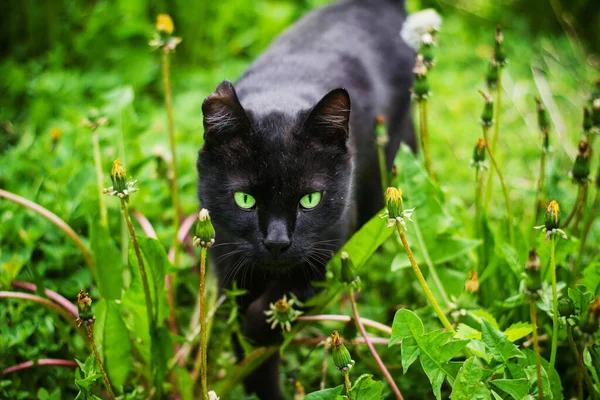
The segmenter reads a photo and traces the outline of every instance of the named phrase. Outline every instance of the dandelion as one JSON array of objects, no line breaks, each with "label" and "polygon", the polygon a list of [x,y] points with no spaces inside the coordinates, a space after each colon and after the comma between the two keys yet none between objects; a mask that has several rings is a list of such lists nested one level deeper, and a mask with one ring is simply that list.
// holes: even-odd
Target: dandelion
[{"label": "dandelion", "polygon": [[170,35],[172,34],[174,30],[174,26],[173,22],[171,18],[168,14],[159,14],[157,17],[157,21],[155,26],[158,32]]},{"label": "dandelion", "polygon": [[405,218],[412,222],[413,222],[411,218],[414,208],[405,210],[404,209],[402,198],[402,190],[394,187],[387,187],[385,195],[386,211],[378,217],[388,219],[387,228],[392,227],[398,222],[404,230],[407,230]]},{"label": "dandelion", "polygon": [[412,14],[406,18],[400,33],[402,38],[413,50],[418,51],[424,41],[433,40],[434,35],[441,29],[442,17],[433,9],[427,9]]},{"label": "dandelion", "polygon": [[484,108],[480,118],[481,125],[485,127],[489,127],[493,125],[494,103],[493,99],[491,95],[482,91],[478,91],[484,99]]},{"label": "dandelion", "polygon": [[181,42],[181,38],[172,36],[174,29],[174,24],[170,16],[166,14],[158,14],[155,26],[156,30],[152,39],[148,44],[154,49],[160,48],[167,53],[174,51],[177,45]]},{"label": "dandelion", "polygon": [[465,290],[468,292],[473,293],[477,293],[479,289],[479,284],[478,275],[477,271],[471,271],[469,274],[468,279],[465,283]]},{"label": "dandelion", "polygon": [[56,127],[54,127],[50,129],[50,136],[53,142],[55,142],[59,141],[62,137],[63,133],[61,129]]},{"label": "dandelion", "polygon": [[346,393],[349,397],[349,393],[351,386],[349,376],[349,372],[355,364],[354,359],[353,361],[349,352],[345,346],[337,330],[334,330],[331,335],[332,355],[336,368],[344,373]]},{"label": "dandelion", "polygon": [[271,329],[275,329],[276,325],[280,325],[281,329],[287,331],[291,331],[291,322],[295,321],[303,312],[294,309],[293,306],[297,300],[294,296],[288,302],[286,294],[282,298],[269,305],[269,310],[263,312],[268,316],[267,322],[271,324]]},{"label": "dandelion", "polygon": [[114,161],[110,176],[113,186],[103,189],[103,192],[111,196],[115,196],[128,202],[129,196],[132,193],[137,191],[138,189],[134,187],[138,180],[130,180],[127,183],[126,176],[126,172],[119,158]]},{"label": "dandelion", "polygon": [[545,234],[545,238],[547,242],[549,238],[552,238],[556,235],[561,235],[564,239],[568,239],[566,234],[563,230],[559,228],[560,216],[560,208],[558,202],[552,200],[547,206],[545,215],[544,220],[544,225],[534,227],[534,229],[541,229]]},{"label": "dandelion", "polygon": [[212,246],[215,242],[215,231],[213,226],[211,220],[208,210],[203,208],[198,215],[198,221],[196,226],[195,235],[193,239],[193,245],[197,247],[200,246],[208,248]]},{"label": "dandelion", "polygon": [[342,283],[350,285],[357,289],[357,291],[360,286],[360,279],[356,273],[356,268],[350,258],[347,252],[343,251],[341,254],[341,274],[340,278]]},{"label": "dandelion", "polygon": [[489,166],[485,159],[486,150],[485,152],[486,145],[485,140],[481,138],[476,140],[476,144],[473,150],[473,154],[471,159],[469,162],[469,167],[475,168],[477,172],[489,169]]}]

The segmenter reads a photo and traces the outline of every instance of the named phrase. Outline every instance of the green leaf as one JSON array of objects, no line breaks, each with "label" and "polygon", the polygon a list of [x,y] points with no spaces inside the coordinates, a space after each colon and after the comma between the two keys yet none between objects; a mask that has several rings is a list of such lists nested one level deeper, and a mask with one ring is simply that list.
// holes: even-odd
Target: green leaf
[{"label": "green leaf", "polygon": [[517,252],[513,247],[506,243],[502,243],[497,247],[501,255],[506,261],[514,274],[519,280],[524,272],[524,263],[520,258]]},{"label": "green leaf", "polygon": [[[542,373],[543,381],[547,381],[549,383],[552,396],[548,396],[548,398],[557,399],[563,399],[562,390],[562,385],[560,377],[557,372],[555,368],[551,368],[549,362],[545,359],[541,357]],[[536,356],[534,351],[529,349],[524,349],[523,352],[526,357],[526,360],[522,359],[519,359],[519,365],[525,365],[525,361],[529,366],[536,368]]]},{"label": "green leaf", "polygon": [[503,391],[510,395],[513,399],[518,400],[523,400],[528,394],[528,390],[530,385],[527,379],[521,378],[523,379],[500,379],[494,380],[490,382]]},{"label": "green leaf", "polygon": [[517,357],[519,358],[524,357],[523,353],[519,350],[517,346],[512,343],[508,340],[507,335],[495,329],[493,325],[485,319],[481,318],[482,328],[482,340],[495,358],[507,364],[511,358]]},{"label": "green leaf", "polygon": [[96,344],[100,353],[109,378],[114,388],[121,391],[126,381],[132,366],[131,345],[128,331],[122,316],[122,307],[114,301],[108,301],[101,299],[97,304],[95,310],[96,320],[94,326],[94,333]]},{"label": "green leaf", "polygon": [[157,391],[157,398],[161,398],[163,384],[166,379],[168,361],[172,355],[172,344],[169,331],[163,327],[158,327],[152,334],[151,340],[152,342],[152,369],[154,386]]},{"label": "green leaf", "polygon": [[460,367],[460,363],[453,363],[449,361],[464,349],[469,341],[463,340],[451,340],[453,333],[438,330],[425,334],[423,324],[416,314],[406,309],[397,310],[392,326],[392,333],[390,341],[390,346],[402,340],[402,362],[405,374],[409,366],[419,357],[422,368],[430,380],[436,398],[441,399],[441,386],[445,377],[452,384]]},{"label": "green leaf", "polygon": [[469,340],[470,339],[481,339],[482,334],[481,333],[481,332],[463,323],[460,323],[457,328],[456,331],[456,338],[459,339]]},{"label": "green leaf", "polygon": [[514,342],[529,335],[533,330],[531,324],[523,322],[518,322],[505,329],[504,333],[507,337],[509,341]]},{"label": "green leaf", "polygon": [[569,298],[573,301],[576,315],[581,315],[588,307],[594,297],[593,293],[587,291],[585,287],[581,285],[577,285],[575,289],[568,288],[568,294]]},{"label": "green leaf", "polygon": [[120,252],[112,240],[106,227],[102,226],[97,220],[92,219],[91,224],[90,240],[91,250],[96,263],[96,282],[100,293],[102,297],[108,300],[118,300],[121,298],[123,286],[123,265]]},{"label": "green leaf", "polygon": [[465,361],[458,373],[450,396],[451,400],[484,400],[491,399],[491,394],[484,382],[491,374],[493,372],[483,368],[476,357],[471,357]]},{"label": "green leaf", "polygon": [[499,326],[494,316],[488,312],[484,310],[472,310],[468,312],[473,318],[480,322],[482,321],[480,320],[485,320],[491,324],[495,329],[499,329]]},{"label": "green leaf", "polygon": [[380,400],[383,389],[383,382],[372,380],[372,375],[367,374],[363,374],[355,381],[350,391],[350,398],[354,400]]},{"label": "green leaf", "polygon": [[600,287],[600,262],[593,262],[584,268],[582,273],[583,277],[581,280],[581,285],[589,289],[593,293],[597,293]]},{"label": "green leaf", "polygon": [[334,388],[330,388],[321,390],[307,394],[304,398],[304,400],[336,400],[339,395],[341,395],[344,389],[343,384]]}]

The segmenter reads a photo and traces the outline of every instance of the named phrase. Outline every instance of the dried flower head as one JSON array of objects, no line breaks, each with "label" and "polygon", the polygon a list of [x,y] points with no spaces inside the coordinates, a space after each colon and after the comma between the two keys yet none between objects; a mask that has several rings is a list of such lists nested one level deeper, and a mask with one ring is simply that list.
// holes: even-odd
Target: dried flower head
[{"label": "dried flower head", "polygon": [[593,127],[593,124],[591,115],[588,108],[584,106],[583,111],[583,123],[582,125],[584,133],[586,134],[590,133]]},{"label": "dried flower head", "polygon": [[475,146],[473,150],[473,154],[472,158],[469,163],[469,167],[476,168],[477,171],[487,170],[489,167],[485,160],[486,150],[486,144],[483,138],[478,138]]},{"label": "dried flower head", "polygon": [[465,290],[468,292],[473,293],[477,293],[479,288],[479,284],[478,275],[477,271],[472,270],[469,274],[467,281],[465,283]]},{"label": "dried flower head", "polygon": [[442,19],[436,11],[432,9],[427,9],[412,14],[407,17],[402,27],[400,34],[405,43],[406,43],[417,52],[423,42],[429,40],[433,41],[433,37],[441,28]]},{"label": "dried flower head", "polygon": [[582,185],[587,184],[589,180],[590,168],[590,148],[589,144],[585,141],[580,141],[578,147],[578,154],[572,168],[571,173],[574,182]]},{"label": "dried flower head", "polygon": [[539,98],[535,98],[537,109],[538,125],[541,131],[543,132],[547,131],[550,127],[550,123],[548,117],[548,115],[546,109],[544,105]]},{"label": "dried flower head", "polygon": [[293,306],[298,300],[293,296],[288,302],[286,294],[282,298],[269,305],[270,309],[263,313],[269,317],[266,322],[271,323],[271,329],[274,329],[279,324],[282,330],[291,331],[291,322],[295,321],[302,312],[294,309]]},{"label": "dried flower head", "polygon": [[87,116],[81,120],[81,125],[88,128],[94,133],[99,127],[108,125],[109,120],[106,116],[102,115],[98,109],[93,108],[88,111]]},{"label": "dried flower head", "polygon": [[335,366],[340,370],[344,371],[348,371],[353,367],[355,363],[352,359],[350,354],[339,335],[338,331],[336,330],[331,333],[332,354]]},{"label": "dried flower head", "polygon": [[535,249],[531,249],[529,252],[528,260],[525,265],[525,287],[529,293],[534,293],[538,291],[542,287],[541,268],[541,264],[540,259]]},{"label": "dried flower head", "polygon": [[486,84],[489,90],[493,90],[497,87],[499,79],[500,67],[496,61],[492,56],[489,63],[488,70],[485,77]]},{"label": "dried flower head", "polygon": [[566,233],[559,228],[560,222],[560,208],[558,202],[552,200],[549,204],[546,209],[544,220],[544,225],[534,227],[534,229],[542,229],[543,232],[545,232],[546,241],[551,237],[556,234],[560,234],[564,239],[567,239]]},{"label": "dried flower head", "polygon": [[88,293],[81,289],[77,296],[77,306],[79,315],[77,319],[78,325],[79,327],[82,323],[85,325],[91,324],[95,319],[92,308],[92,300],[89,296]]},{"label": "dried flower head", "polygon": [[103,192],[112,196],[116,196],[127,201],[128,201],[129,195],[130,194],[138,190],[138,189],[134,187],[137,181],[135,180],[126,181],[126,172],[118,157],[114,162],[111,171],[111,179],[113,186],[104,189]]},{"label": "dried flower head", "polygon": [[488,127],[493,125],[494,105],[493,98],[491,95],[480,90],[479,92],[484,99],[484,107],[483,111],[481,115],[481,124]]},{"label": "dried flower head", "polygon": [[385,213],[380,215],[380,218],[387,218],[388,222],[387,227],[393,227],[398,222],[403,229],[407,230],[405,218],[412,222],[411,216],[415,208],[404,210],[402,195],[402,190],[394,187],[387,187],[385,195],[385,199],[386,209]]},{"label": "dried flower head", "polygon": [[507,58],[504,49],[504,38],[502,30],[499,24],[496,27],[495,39],[494,50],[494,58],[497,64],[502,68],[506,63]]},{"label": "dried flower head", "polygon": [[427,67],[424,62],[424,58],[422,54],[418,54],[416,58],[415,65],[413,71],[415,78],[413,85],[412,92],[414,100],[421,101],[426,99],[430,96],[429,85],[427,78]]},{"label": "dried flower head", "polygon": [[582,332],[590,335],[594,335],[598,329],[600,321],[600,298],[596,298],[589,306],[589,308],[583,312],[583,314],[580,319],[580,323],[579,327]]},{"label": "dried flower head", "polygon": [[197,247],[201,246],[207,248],[212,247],[215,242],[215,231],[213,226],[211,220],[209,213],[207,209],[202,208],[198,215],[198,221],[196,225],[195,234],[193,240],[193,245]]}]

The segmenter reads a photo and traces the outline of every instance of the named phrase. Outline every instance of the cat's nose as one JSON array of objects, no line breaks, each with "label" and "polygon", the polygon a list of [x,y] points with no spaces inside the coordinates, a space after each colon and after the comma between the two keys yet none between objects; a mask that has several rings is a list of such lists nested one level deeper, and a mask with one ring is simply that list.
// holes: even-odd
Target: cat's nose
[{"label": "cat's nose", "polygon": [[274,219],[269,222],[267,231],[267,235],[263,242],[266,248],[270,250],[272,254],[276,257],[283,251],[288,248],[291,244],[290,238],[288,234],[287,224],[285,220],[279,219]]}]

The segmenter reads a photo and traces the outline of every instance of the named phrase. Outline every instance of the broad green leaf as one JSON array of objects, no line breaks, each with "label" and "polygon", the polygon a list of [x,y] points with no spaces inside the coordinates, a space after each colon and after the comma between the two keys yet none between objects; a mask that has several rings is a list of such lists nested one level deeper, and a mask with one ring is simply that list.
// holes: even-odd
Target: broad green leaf
[{"label": "broad green leaf", "polygon": [[468,312],[468,313],[479,322],[481,322],[481,320],[485,320],[489,322],[495,329],[499,329],[499,326],[494,316],[488,312],[484,310],[472,310]]},{"label": "broad green leaf", "polygon": [[511,358],[517,357],[519,358],[524,357],[523,353],[519,350],[517,346],[510,342],[505,334],[495,329],[493,325],[485,319],[483,317],[481,321],[482,325],[482,340],[495,358],[507,364]]},{"label": "broad green leaf", "polygon": [[568,294],[569,298],[573,301],[576,315],[580,315],[588,308],[589,304],[593,299],[594,295],[583,286],[578,284],[575,289],[568,288]]},{"label": "broad green leaf", "polygon": [[486,400],[491,399],[491,395],[490,391],[486,386],[484,382],[491,374],[493,372],[483,368],[478,362],[476,357],[471,357],[465,361],[458,373],[450,396],[451,400]]},{"label": "broad green leaf", "polygon": [[[543,370],[543,379],[546,378],[550,386],[550,390],[552,394],[552,399],[563,399],[562,390],[562,385],[560,377],[557,372],[555,368],[551,368],[549,362],[545,359],[541,357],[541,363]],[[536,366],[536,356],[534,351],[530,349],[524,349],[523,352],[526,357],[527,364],[531,366]],[[525,360],[519,358],[519,364],[522,364]]]},{"label": "broad green leaf", "polygon": [[520,279],[524,271],[524,264],[517,253],[515,249],[507,243],[501,243],[498,247],[499,252],[501,256],[505,259],[515,276]]},{"label": "broad green leaf", "polygon": [[100,353],[112,385],[116,390],[121,391],[126,381],[132,366],[131,345],[128,331],[122,316],[122,307],[114,301],[101,299],[97,304],[95,310],[96,320],[94,326],[94,333],[96,344]]},{"label": "broad green leaf", "polygon": [[350,391],[350,398],[357,400],[380,400],[383,389],[383,382],[372,380],[372,375],[367,374],[363,374],[355,381]]},{"label": "broad green leaf", "polygon": [[600,288],[600,262],[593,262],[586,266],[583,270],[583,277],[581,280],[581,284],[587,288],[593,293],[597,293]]},{"label": "broad green leaf", "polygon": [[456,338],[459,339],[469,340],[470,339],[481,339],[482,334],[481,333],[481,332],[476,329],[469,326],[463,323],[460,323],[457,328],[456,331]]},{"label": "broad green leaf", "polygon": [[336,400],[338,396],[342,394],[345,386],[341,385],[334,388],[329,388],[310,393],[305,396],[303,400]]},{"label": "broad green leaf", "polygon": [[152,369],[154,382],[154,386],[157,391],[157,398],[161,398],[163,382],[165,382],[167,370],[167,365],[169,360],[172,355],[172,344],[169,331],[163,327],[157,327],[153,333],[151,338],[152,348]]},{"label": "broad green leaf", "polygon": [[514,342],[529,335],[533,330],[531,324],[523,322],[518,322],[505,329],[504,333],[507,337],[509,341]]},{"label": "broad green leaf", "polygon": [[108,300],[118,300],[121,298],[123,286],[123,265],[120,252],[112,240],[106,227],[102,226],[98,220],[92,219],[91,223],[90,242],[91,248],[96,264],[96,282],[100,293],[102,297]]},{"label": "broad green leaf", "polygon": [[392,327],[392,333],[390,341],[390,346],[402,340],[402,360],[404,371],[419,357],[422,368],[430,380],[436,398],[441,399],[441,386],[445,378],[452,384],[460,367],[460,363],[453,363],[449,361],[464,349],[469,341],[463,340],[451,340],[452,333],[438,330],[425,334],[423,323],[414,312],[406,309],[400,309],[395,315]]},{"label": "broad green leaf", "polygon": [[521,378],[523,379],[497,379],[490,382],[511,396],[514,400],[523,400],[528,394],[528,390],[530,385],[527,379]]}]

